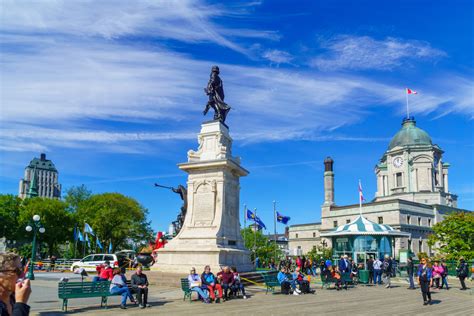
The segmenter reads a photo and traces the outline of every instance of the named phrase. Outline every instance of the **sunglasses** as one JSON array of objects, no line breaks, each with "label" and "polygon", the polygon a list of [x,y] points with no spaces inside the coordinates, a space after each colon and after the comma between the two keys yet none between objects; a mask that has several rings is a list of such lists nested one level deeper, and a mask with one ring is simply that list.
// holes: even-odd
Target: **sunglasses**
[{"label": "sunglasses", "polygon": [[14,272],[17,276],[21,276],[23,272],[22,268],[18,267],[14,269],[2,270],[0,270],[0,272],[4,272],[2,273],[9,272]]}]

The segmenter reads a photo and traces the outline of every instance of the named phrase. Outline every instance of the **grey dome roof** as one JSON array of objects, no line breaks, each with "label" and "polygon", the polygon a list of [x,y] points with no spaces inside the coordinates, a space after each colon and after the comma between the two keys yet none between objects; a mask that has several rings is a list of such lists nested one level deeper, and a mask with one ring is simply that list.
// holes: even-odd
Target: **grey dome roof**
[{"label": "grey dome roof", "polygon": [[392,139],[389,145],[389,150],[395,147],[400,146],[404,147],[405,146],[428,145],[432,145],[432,141],[428,133],[421,129],[416,126],[416,121],[412,118],[407,118],[403,120],[401,131],[400,129],[397,133]]}]

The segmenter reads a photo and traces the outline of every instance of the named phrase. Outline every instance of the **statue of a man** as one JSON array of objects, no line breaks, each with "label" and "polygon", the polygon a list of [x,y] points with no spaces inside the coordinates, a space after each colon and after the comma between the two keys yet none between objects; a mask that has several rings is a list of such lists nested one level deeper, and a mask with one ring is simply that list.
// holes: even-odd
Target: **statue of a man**
[{"label": "statue of a man", "polygon": [[178,187],[176,188],[171,188],[172,191],[180,195],[181,199],[182,199],[183,203],[180,214],[178,214],[177,219],[177,225],[175,225],[176,229],[176,232],[179,232],[183,225],[187,210],[187,189],[182,185],[178,185]]},{"label": "statue of a man", "polygon": [[227,115],[231,108],[231,107],[224,102],[224,94],[223,83],[219,76],[219,66],[213,66],[211,72],[209,81],[207,86],[204,90],[207,96],[209,96],[209,100],[203,112],[204,115],[206,115],[210,108],[214,109],[214,120],[218,120],[224,123]]}]

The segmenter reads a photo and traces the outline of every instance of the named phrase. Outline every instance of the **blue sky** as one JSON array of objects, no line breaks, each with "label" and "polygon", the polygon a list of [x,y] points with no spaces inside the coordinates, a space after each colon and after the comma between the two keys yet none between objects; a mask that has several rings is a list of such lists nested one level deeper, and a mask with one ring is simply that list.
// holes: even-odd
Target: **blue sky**
[{"label": "blue sky", "polygon": [[291,224],[319,221],[323,199],[322,162],[328,154],[335,159],[336,202],[340,205],[358,203],[357,182],[361,179],[366,197],[373,198],[375,189],[374,166],[387,148],[389,140],[398,130],[405,111],[404,87],[409,87],[420,92],[411,98],[411,111],[417,121],[445,151],[444,160],[451,163],[450,190],[459,195],[459,207],[474,209],[474,172],[473,24],[473,4],[469,1],[399,1],[391,3],[376,1],[260,1],[245,2],[167,1],[7,1],[2,1],[2,18],[0,23],[1,59],[0,193],[17,193],[19,181],[28,162],[42,151],[56,163],[64,189],[85,183],[94,193],[116,191],[135,198],[149,210],[153,229],[164,230],[176,216],[181,203],[176,195],[153,187],[154,181],[173,186],[186,183],[186,175],[175,166],[186,160],[186,152],[197,147],[196,135],[204,118],[201,114],[207,99],[203,92],[212,65],[219,64],[228,103],[233,107],[227,121],[234,139],[233,153],[242,157],[242,163],[251,173],[241,181],[241,203],[256,209],[265,223],[272,224],[272,201],[276,200],[281,213],[292,217]]}]

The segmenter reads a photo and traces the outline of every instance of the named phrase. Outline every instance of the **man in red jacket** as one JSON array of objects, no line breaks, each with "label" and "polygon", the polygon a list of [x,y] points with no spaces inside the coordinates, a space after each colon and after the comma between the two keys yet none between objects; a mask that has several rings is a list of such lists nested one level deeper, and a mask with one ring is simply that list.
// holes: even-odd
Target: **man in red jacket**
[{"label": "man in red jacket", "polygon": [[99,281],[108,281],[112,280],[113,276],[113,270],[111,266],[109,261],[105,261],[105,262],[104,266],[100,269],[99,276]]},{"label": "man in red jacket", "polygon": [[234,282],[234,275],[230,270],[229,266],[225,266],[222,271],[217,275],[219,276],[220,274],[220,279],[221,285],[224,290],[224,301],[228,299],[228,290],[233,286]]}]

